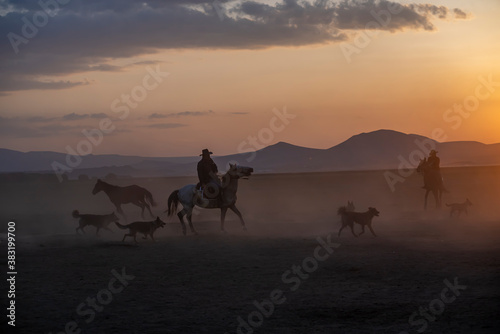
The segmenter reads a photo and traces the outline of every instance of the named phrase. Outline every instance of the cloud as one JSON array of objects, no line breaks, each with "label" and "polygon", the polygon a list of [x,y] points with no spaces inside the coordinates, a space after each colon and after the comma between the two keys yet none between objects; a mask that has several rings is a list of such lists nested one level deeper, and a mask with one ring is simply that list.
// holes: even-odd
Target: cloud
[{"label": "cloud", "polygon": [[58,136],[64,133],[68,133],[72,132],[76,129],[81,130],[81,126],[65,125],[55,122],[40,126],[40,125],[35,123],[44,122],[49,122],[52,120],[37,117],[21,118],[12,118],[0,117],[0,136],[4,138],[34,138],[45,137]]},{"label": "cloud", "polygon": [[145,125],[141,127],[144,127],[158,129],[167,129],[183,127],[187,126],[187,124],[175,123],[154,123],[156,124]]},{"label": "cloud", "polygon": [[89,118],[99,119],[109,117],[104,113],[82,114],[79,114],[72,112],[74,113],[67,114],[63,116],[62,117],[63,120],[71,121],[76,120],[88,119]]},{"label": "cloud", "polygon": [[57,118],[53,117],[37,116],[36,116],[26,117],[25,120],[27,122],[36,122],[34,123],[43,122],[47,122],[52,121]]},{"label": "cloud", "polygon": [[[36,116],[20,117],[0,117],[0,137],[9,138],[25,138],[48,137],[56,137],[65,134],[74,134],[81,135],[81,131],[86,128],[98,127],[98,123],[94,124],[68,123],[68,121],[76,121],[98,119],[109,117],[104,113],[81,114],[72,113],[57,117]],[[128,129],[118,129],[112,133],[124,132],[128,132]]]},{"label": "cloud", "polygon": [[[71,1],[46,15],[46,24],[35,28],[28,37],[23,32],[26,20],[32,23],[34,15],[42,10],[38,1],[18,0],[5,0],[0,2],[0,35],[4,36],[0,41],[0,73],[0,92],[30,89],[61,89],[78,87],[89,82],[61,80],[61,76],[95,71],[116,72],[128,68],[114,64],[114,60],[152,54],[162,49],[261,49],[279,46],[286,47],[340,42],[348,40],[353,30],[365,29],[367,23],[374,21],[373,12],[378,13],[398,3],[384,0],[305,1],[293,0],[281,0],[271,5],[264,2],[236,0],[219,0],[216,7],[213,0],[172,0],[168,1],[102,0]],[[424,4],[401,5],[401,13],[392,16],[388,24],[369,28],[395,32],[409,29],[416,30],[435,30],[434,21],[439,20],[463,19],[469,17],[462,9]],[[52,77],[52,81],[41,81],[41,77]]]},{"label": "cloud", "polygon": [[13,75],[8,73],[0,78],[0,91],[8,92],[26,90],[40,89],[45,90],[55,90],[71,88],[78,86],[87,85],[90,83],[86,81],[65,81],[61,80],[57,81],[42,81],[34,79],[18,79]]},{"label": "cloud", "polygon": [[453,11],[455,18],[460,19],[467,19],[471,17],[471,15],[470,14],[465,12],[458,8],[454,8]]},{"label": "cloud", "polygon": [[151,119],[159,119],[171,117],[188,116],[202,116],[209,115],[215,113],[211,110],[207,110],[209,111],[186,111],[166,114],[156,113],[151,114],[148,118]]},{"label": "cloud", "polygon": [[238,115],[246,115],[250,113],[248,112],[231,112],[231,114]]},{"label": "cloud", "polygon": [[336,26],[341,29],[354,29],[386,30],[393,32],[407,30],[420,30],[433,31],[436,29],[433,23],[436,19],[444,20],[449,19],[461,19],[466,18],[456,14],[455,10],[465,13],[458,9],[452,10],[444,6],[439,6],[428,4],[412,4],[404,5],[391,1],[382,0],[378,1],[374,0],[362,1],[349,1],[345,0],[337,5],[335,11],[335,18]]}]

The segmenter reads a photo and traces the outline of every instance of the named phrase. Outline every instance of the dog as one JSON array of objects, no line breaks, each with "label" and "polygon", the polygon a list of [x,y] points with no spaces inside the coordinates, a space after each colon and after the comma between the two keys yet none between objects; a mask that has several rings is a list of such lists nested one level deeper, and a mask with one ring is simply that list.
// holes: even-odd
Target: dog
[{"label": "dog", "polygon": [[354,231],[353,225],[356,223],[360,224],[362,228],[362,232],[359,235],[363,234],[365,231],[365,225],[367,225],[374,236],[376,235],[371,225],[373,217],[378,216],[380,212],[375,208],[371,207],[368,208],[368,211],[360,213],[358,212],[351,212],[347,211],[347,206],[343,206],[338,209],[337,214],[341,215],[342,221],[342,225],[337,235],[340,236],[341,232],[346,226],[350,227],[353,234],[356,238],[358,236]]},{"label": "dog", "polygon": [[104,215],[84,214],[80,214],[78,210],[74,210],[71,215],[75,218],[79,218],[79,225],[76,229],[76,234],[80,234],[79,230],[85,233],[83,228],[88,225],[96,226],[96,235],[99,236],[99,231],[101,228],[112,232],[108,226],[111,222],[117,222],[119,219],[114,212],[110,214]]},{"label": "dog", "polygon": [[124,235],[122,242],[125,241],[126,236],[133,236],[135,243],[138,243],[136,239],[136,235],[138,232],[144,234],[143,239],[147,239],[147,236],[150,235],[152,240],[155,241],[153,234],[159,227],[163,228],[166,224],[157,216],[156,220],[152,221],[144,221],[146,222],[141,221],[135,222],[125,225],[119,224],[121,223],[116,222],[116,225],[121,229],[129,229],[129,233]]},{"label": "dog", "polygon": [[468,214],[467,207],[472,205],[472,204],[468,198],[462,203],[454,203],[450,204],[446,203],[446,206],[450,207],[450,218],[452,217],[454,212],[458,212],[457,218],[460,217],[461,213],[464,212],[467,216]]}]

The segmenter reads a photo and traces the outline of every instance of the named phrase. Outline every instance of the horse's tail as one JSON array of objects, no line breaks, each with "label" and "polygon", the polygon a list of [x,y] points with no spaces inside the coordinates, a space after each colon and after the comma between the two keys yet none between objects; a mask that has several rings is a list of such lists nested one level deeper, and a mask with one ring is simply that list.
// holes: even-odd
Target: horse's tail
[{"label": "horse's tail", "polygon": [[121,229],[125,229],[129,228],[129,225],[131,224],[125,225],[123,225],[117,222],[114,223]]},{"label": "horse's tail", "polygon": [[79,218],[80,216],[80,214],[78,210],[74,210],[72,213],[72,216],[75,218]]},{"label": "horse's tail", "polygon": [[342,215],[346,213],[347,211],[347,210],[346,206],[342,206],[338,208],[337,213],[338,215]]},{"label": "horse's tail", "polygon": [[167,210],[164,211],[167,212],[168,212],[168,216],[172,216],[177,210],[177,209],[179,202],[178,196],[179,190],[174,190],[170,195],[168,199],[168,206]]},{"label": "horse's tail", "polygon": [[144,195],[145,197],[150,203],[153,207],[157,206],[157,204],[154,200],[152,194],[148,190],[144,189],[145,191],[145,195]]}]

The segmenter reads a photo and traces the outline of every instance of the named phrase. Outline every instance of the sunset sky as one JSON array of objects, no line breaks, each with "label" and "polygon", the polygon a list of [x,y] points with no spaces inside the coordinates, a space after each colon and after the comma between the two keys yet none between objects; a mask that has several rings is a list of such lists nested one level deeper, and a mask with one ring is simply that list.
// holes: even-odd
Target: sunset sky
[{"label": "sunset sky", "polygon": [[75,149],[86,137],[84,132],[94,134],[91,154],[111,153],[153,156],[192,156],[207,147],[217,155],[236,153],[284,141],[297,145],[318,148],[330,148],[355,134],[384,128],[432,137],[434,129],[440,129],[446,141],[473,140],[489,143],[500,143],[500,1],[307,1],[285,0],[272,1],[192,0],[149,1],[45,0],[45,11],[37,1],[0,0],[0,28],[2,37],[0,48],[0,147],[24,151],[43,150],[66,152],[68,147]]}]

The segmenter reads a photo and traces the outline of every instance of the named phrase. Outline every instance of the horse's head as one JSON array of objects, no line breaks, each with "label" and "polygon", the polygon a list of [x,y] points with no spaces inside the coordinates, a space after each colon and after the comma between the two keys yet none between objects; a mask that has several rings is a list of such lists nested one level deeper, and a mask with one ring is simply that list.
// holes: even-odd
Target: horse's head
[{"label": "horse's head", "polygon": [[253,168],[249,167],[240,166],[236,164],[229,164],[230,167],[227,173],[226,173],[231,179],[248,178],[252,173],[254,171]]},{"label": "horse's head", "polygon": [[427,158],[423,158],[425,159],[421,159],[419,164],[416,169],[417,172],[420,173],[424,171],[424,169],[427,165]]},{"label": "horse's head", "polygon": [[103,191],[103,186],[104,182],[99,179],[98,179],[92,191],[93,196],[94,195],[101,191],[102,189]]}]

